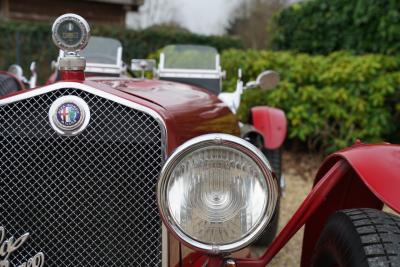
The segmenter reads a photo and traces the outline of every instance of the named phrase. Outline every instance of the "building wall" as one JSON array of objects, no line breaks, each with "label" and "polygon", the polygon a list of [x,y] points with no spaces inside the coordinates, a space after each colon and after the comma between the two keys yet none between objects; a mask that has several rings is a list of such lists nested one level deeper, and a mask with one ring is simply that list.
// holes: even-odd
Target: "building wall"
[{"label": "building wall", "polygon": [[0,0],[0,15],[4,18],[14,20],[39,21],[51,21],[60,15],[71,12],[79,14],[92,23],[102,24],[125,25],[125,17],[127,11],[139,9],[137,5],[125,5],[113,3],[113,1],[108,2],[106,1],[102,2],[78,0]]}]

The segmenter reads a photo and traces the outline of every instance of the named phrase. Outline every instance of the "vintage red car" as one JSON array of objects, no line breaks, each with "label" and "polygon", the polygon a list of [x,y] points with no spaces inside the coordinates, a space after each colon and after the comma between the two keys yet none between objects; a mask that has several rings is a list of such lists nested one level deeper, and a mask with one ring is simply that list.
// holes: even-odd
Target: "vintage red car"
[{"label": "vintage red car", "polygon": [[[301,227],[306,225],[302,252],[302,266],[400,266],[400,217],[382,212],[383,204],[400,213],[399,185],[400,147],[388,144],[368,145],[360,143],[330,156],[322,165],[315,180],[315,186],[286,226],[272,242],[260,258],[250,258],[243,250],[274,231],[280,194],[280,165],[271,166],[266,156],[280,148],[286,133],[286,120],[282,111],[266,107],[258,107],[251,111],[251,125],[245,126],[238,122],[235,115],[243,90],[259,87],[269,89],[279,81],[275,72],[263,72],[257,80],[244,86],[240,78],[235,92],[220,94],[222,73],[216,52],[206,47],[201,67],[191,68],[185,65],[193,56],[193,47],[169,47],[162,53],[156,79],[96,76],[85,78],[86,59],[77,53],[88,43],[90,32],[87,22],[78,15],[66,14],[57,19],[53,26],[54,43],[65,52],[58,61],[59,81],[33,90],[20,90],[0,98],[0,177],[1,181],[0,236],[0,266],[29,266],[42,267],[45,263],[49,266],[227,266],[265,266]],[[154,69],[151,61],[137,60],[132,63],[132,69],[142,71]],[[186,57],[170,57],[178,51]],[[19,238],[8,237],[10,232]]]}]

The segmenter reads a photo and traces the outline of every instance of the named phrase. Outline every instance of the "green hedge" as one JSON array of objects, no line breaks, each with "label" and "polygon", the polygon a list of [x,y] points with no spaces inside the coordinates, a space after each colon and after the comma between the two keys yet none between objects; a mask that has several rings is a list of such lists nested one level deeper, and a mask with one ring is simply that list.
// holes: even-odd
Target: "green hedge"
[{"label": "green hedge", "polygon": [[347,50],[359,53],[369,53],[396,54],[400,53],[400,0],[309,0],[294,4],[281,12],[278,16],[276,21],[277,27],[274,40],[274,47],[279,50],[291,50],[310,53],[320,53],[324,54],[341,50]]},{"label": "green hedge", "polygon": [[298,54],[287,52],[276,52],[228,50],[222,54],[223,67],[227,70],[228,79],[225,83],[225,88],[234,89],[236,81],[237,68],[242,67],[245,81],[253,80],[260,72],[266,69],[272,69],[278,71],[281,75],[282,81],[276,90],[264,92],[257,89],[245,91],[239,112],[239,116],[246,121],[249,108],[258,105],[267,105],[282,108],[286,113],[289,124],[288,137],[293,140],[299,140],[307,145],[311,149],[323,149],[328,152],[352,144],[357,138],[367,142],[377,142],[394,136],[397,130],[400,98],[399,94],[400,80],[400,58],[378,55],[355,56],[344,52],[338,52],[325,56],[312,56],[305,54]]},{"label": "green hedge", "polygon": [[[51,39],[51,25],[46,23],[4,22],[0,21],[0,70],[5,70],[10,65],[16,62],[17,48],[16,43],[20,42],[20,62],[25,71],[28,72],[29,63],[34,60],[38,62],[39,75],[41,81],[45,80],[50,74],[50,62],[58,57],[58,52]],[[148,54],[166,45],[175,43],[192,44],[207,44],[215,47],[220,51],[229,48],[242,48],[242,43],[237,39],[225,36],[207,36],[199,35],[166,27],[155,27],[149,30],[137,31],[114,27],[101,27],[94,25],[92,28],[92,35],[111,37],[117,38],[122,42],[124,50],[124,60],[128,63],[133,58],[146,58]]]}]

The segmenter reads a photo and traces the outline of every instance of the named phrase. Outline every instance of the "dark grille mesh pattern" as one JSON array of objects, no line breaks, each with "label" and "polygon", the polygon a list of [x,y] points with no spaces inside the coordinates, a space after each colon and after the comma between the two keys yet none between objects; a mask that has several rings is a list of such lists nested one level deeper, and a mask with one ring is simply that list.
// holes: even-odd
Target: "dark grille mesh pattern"
[{"label": "dark grille mesh pattern", "polygon": [[[46,266],[161,266],[161,224],[156,207],[155,185],[163,162],[162,135],[159,123],[149,115],[114,102],[82,91],[71,89],[63,89],[0,107],[0,224],[6,228],[7,235],[21,236],[25,231],[31,233],[31,239],[11,257],[13,267],[42,251],[46,256]],[[48,117],[49,108],[56,99],[65,95],[75,95],[84,99],[89,105],[91,112],[91,119],[88,127],[80,135],[73,137],[60,136],[51,128]]]}]

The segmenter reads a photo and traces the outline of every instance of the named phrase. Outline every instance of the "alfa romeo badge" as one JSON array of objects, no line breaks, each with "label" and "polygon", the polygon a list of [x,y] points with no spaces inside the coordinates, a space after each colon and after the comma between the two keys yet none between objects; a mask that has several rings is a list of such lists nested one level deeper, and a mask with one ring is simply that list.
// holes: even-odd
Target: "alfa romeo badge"
[{"label": "alfa romeo badge", "polygon": [[51,106],[49,112],[49,117],[50,123],[54,130],[61,135],[72,136],[76,135],[82,132],[87,126],[90,120],[90,111],[89,107],[86,102],[82,99],[76,96],[65,96],[57,99]]}]

